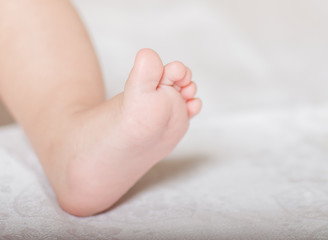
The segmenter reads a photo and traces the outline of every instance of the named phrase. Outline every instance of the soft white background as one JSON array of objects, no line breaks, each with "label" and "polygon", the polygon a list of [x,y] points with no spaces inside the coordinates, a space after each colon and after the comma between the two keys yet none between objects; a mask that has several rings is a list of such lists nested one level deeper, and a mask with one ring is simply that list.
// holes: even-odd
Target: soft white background
[{"label": "soft white background", "polygon": [[89,218],[75,218],[63,212],[59,207],[38,162],[20,128],[16,126],[0,129],[0,239],[117,239],[136,240],[192,239],[253,240],[259,239],[316,240],[328,239],[328,109],[327,104],[328,64],[328,1],[296,0],[241,1],[233,0],[164,1],[144,0],[136,1],[74,0],[88,28],[99,55],[105,78],[108,98],[122,90],[137,51],[144,47],[154,48],[161,55],[164,63],[180,59],[192,69],[204,106],[202,114],[193,120],[190,131],[174,152],[145,175],[127,195],[111,211]]},{"label": "soft white background", "polygon": [[80,0],[74,1],[82,14],[95,42],[101,61],[109,95],[115,94],[122,90],[123,84],[132,65],[135,54],[140,48],[147,47],[155,49],[162,56],[164,64],[174,60],[181,60],[193,70],[195,80],[199,86],[199,95],[205,100],[204,112],[208,117],[228,111],[283,107],[322,103],[327,101],[328,69],[328,32],[327,28],[328,14],[328,2],[321,0],[290,0],[264,1],[254,0],[244,1],[240,0],[192,1],[188,0],[160,1],[147,0],[133,1]]}]

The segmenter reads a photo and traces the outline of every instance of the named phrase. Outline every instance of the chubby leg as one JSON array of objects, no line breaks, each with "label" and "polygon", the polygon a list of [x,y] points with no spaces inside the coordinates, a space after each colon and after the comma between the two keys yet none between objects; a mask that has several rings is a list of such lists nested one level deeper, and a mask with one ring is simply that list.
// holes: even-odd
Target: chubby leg
[{"label": "chubby leg", "polygon": [[103,211],[112,205],[148,170],[155,164],[170,153],[188,129],[189,119],[200,111],[201,103],[199,99],[195,99],[196,87],[191,80],[191,71],[180,62],[174,62],[164,66],[156,53],[148,48],[139,51],[123,92],[106,102],[98,63],[87,35],[78,17],[67,0],[38,0],[10,1],[0,0],[0,32],[7,32],[0,38],[0,89],[2,97],[7,105],[26,132],[42,164],[62,208],[73,215],[86,216]]}]

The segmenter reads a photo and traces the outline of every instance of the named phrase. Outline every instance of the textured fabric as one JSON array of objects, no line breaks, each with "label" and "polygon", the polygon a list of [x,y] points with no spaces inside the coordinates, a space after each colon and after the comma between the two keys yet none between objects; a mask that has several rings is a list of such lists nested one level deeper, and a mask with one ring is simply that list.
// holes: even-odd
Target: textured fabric
[{"label": "textured fabric", "polygon": [[86,218],[78,218],[68,215],[60,209],[35,157],[18,126],[0,129],[0,239],[156,239],[241,239],[245,240],[264,239],[328,239],[328,177],[327,173],[328,139],[328,108],[320,109],[300,109],[295,111],[238,114],[212,119],[201,125],[193,125],[190,132],[173,153],[144,176],[114,208],[100,215]]},{"label": "textured fabric", "polygon": [[90,31],[103,67],[108,96],[112,96],[122,90],[136,51],[143,47],[151,47],[158,51],[165,63],[178,59],[186,63],[193,71],[194,80],[198,83],[199,95],[205,100],[202,114],[195,118],[187,135],[172,154],[158,164],[138,182],[118,204],[109,211],[93,217],[79,218],[71,216],[60,209],[39,163],[20,128],[16,126],[0,128],[0,239],[111,239],[134,240],[195,239],[254,240],[258,239],[313,240],[328,239],[328,111],[327,78],[328,34],[326,28],[328,2],[316,0],[240,1],[206,1],[175,0],[161,1],[145,0],[135,1],[75,0],[76,5]]}]

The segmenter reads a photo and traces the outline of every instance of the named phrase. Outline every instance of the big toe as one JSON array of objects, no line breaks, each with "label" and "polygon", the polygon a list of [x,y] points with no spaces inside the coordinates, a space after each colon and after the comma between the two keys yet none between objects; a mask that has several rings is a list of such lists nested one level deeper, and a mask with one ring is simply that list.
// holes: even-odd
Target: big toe
[{"label": "big toe", "polygon": [[135,60],[134,65],[131,71],[128,79],[125,86],[126,90],[135,89],[133,90],[148,91],[152,91],[156,90],[163,73],[163,65],[161,60],[158,54],[154,50],[150,49],[141,49],[137,54]]}]

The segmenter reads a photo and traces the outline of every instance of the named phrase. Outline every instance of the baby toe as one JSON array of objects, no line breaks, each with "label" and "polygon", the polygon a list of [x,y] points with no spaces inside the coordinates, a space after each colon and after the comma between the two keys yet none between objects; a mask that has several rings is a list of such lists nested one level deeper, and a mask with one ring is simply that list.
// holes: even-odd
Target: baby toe
[{"label": "baby toe", "polygon": [[196,98],[196,99],[189,100],[187,103],[187,108],[190,119],[191,118],[198,114],[200,112],[202,105],[202,104],[201,100]]},{"label": "baby toe", "polygon": [[190,83],[190,84],[185,87],[182,88],[180,92],[181,94],[186,100],[191,99],[196,95],[197,89],[196,84],[193,82]]},{"label": "baby toe", "polygon": [[165,85],[172,86],[175,82],[184,78],[186,74],[187,69],[184,64],[178,61],[177,61],[170,63],[165,66],[164,73],[161,81],[160,84]]},{"label": "baby toe", "polygon": [[184,76],[182,76],[184,77],[180,79],[175,82],[176,85],[182,88],[185,87],[190,84],[192,78],[192,74],[191,70],[187,67],[186,68],[186,72]]}]

